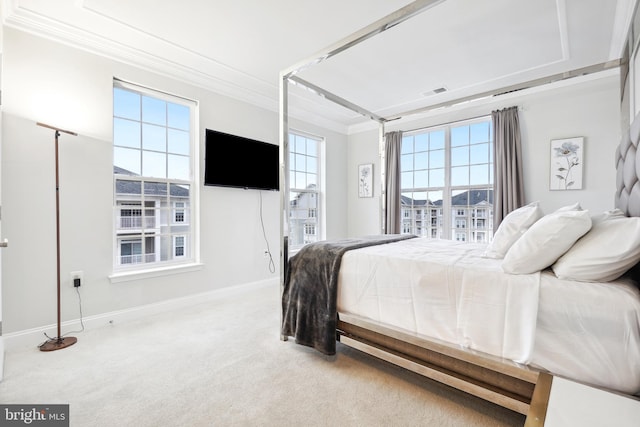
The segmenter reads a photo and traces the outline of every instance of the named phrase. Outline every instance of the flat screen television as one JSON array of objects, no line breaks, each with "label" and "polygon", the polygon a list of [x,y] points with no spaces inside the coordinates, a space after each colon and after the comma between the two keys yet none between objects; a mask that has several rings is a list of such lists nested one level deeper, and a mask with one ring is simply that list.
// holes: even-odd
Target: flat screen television
[{"label": "flat screen television", "polygon": [[205,142],[205,159],[204,184],[210,186],[216,186],[277,191],[279,187],[279,147],[276,145],[218,131],[206,129]]}]

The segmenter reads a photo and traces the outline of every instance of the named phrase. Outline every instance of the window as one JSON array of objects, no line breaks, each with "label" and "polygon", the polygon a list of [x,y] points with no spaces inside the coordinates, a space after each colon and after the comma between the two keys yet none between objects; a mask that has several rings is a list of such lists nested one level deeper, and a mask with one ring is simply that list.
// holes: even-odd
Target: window
[{"label": "window", "polygon": [[142,249],[142,245],[141,240],[127,240],[123,239],[120,246],[121,250],[120,258],[121,258],[120,262],[123,264],[130,264],[138,262],[138,258],[141,257]]},{"label": "window", "polygon": [[490,117],[470,121],[462,122],[415,131],[403,135],[401,153],[401,205],[403,221],[403,232],[426,236],[472,242],[485,242],[493,234],[486,231],[492,229],[493,209],[493,157],[492,126]]},{"label": "window", "polygon": [[174,223],[185,223],[185,206],[186,206],[185,202],[175,202],[174,205]]},{"label": "window", "polygon": [[[119,223],[121,228],[127,228],[125,229],[134,228],[142,228],[142,209],[132,209],[127,207],[120,210],[120,219]],[[128,206],[131,204],[124,204],[121,206]]]},{"label": "window", "polygon": [[194,222],[191,217],[194,204],[195,178],[193,157],[196,147],[193,129],[196,103],[119,81],[114,81],[113,96],[113,140],[115,243],[114,266],[115,270],[157,267],[177,262],[194,261]]},{"label": "window", "polygon": [[154,240],[151,238],[147,238],[145,243],[143,246],[143,240],[140,238],[127,239],[125,238],[120,241],[118,260],[121,265],[125,265],[138,264],[148,262],[154,262],[156,258],[154,247]]},{"label": "window", "polygon": [[174,236],[174,256],[177,257],[184,257],[185,255],[185,236]]},{"label": "window", "polygon": [[289,168],[290,172],[289,213],[289,247],[294,250],[299,248],[308,243],[314,242],[319,240],[320,213],[319,198],[320,200],[319,180],[320,149],[321,139],[295,133],[289,133]]}]

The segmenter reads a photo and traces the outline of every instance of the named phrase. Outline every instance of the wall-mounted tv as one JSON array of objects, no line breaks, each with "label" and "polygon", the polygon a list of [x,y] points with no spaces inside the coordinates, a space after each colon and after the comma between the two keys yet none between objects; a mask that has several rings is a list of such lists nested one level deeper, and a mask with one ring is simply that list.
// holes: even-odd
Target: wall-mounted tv
[{"label": "wall-mounted tv", "polygon": [[248,138],[212,130],[206,128],[205,143],[205,157],[204,184],[210,186],[219,186],[249,189],[272,190],[279,190],[279,146]]}]

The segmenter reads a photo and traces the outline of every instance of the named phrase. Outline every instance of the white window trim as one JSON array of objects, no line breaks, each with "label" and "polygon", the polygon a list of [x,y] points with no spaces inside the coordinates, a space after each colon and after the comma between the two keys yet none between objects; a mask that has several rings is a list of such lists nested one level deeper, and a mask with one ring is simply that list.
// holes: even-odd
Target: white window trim
[{"label": "white window trim", "polygon": [[[191,226],[191,237],[188,243],[191,256],[189,262],[182,263],[178,262],[157,264],[152,264],[147,268],[136,268],[119,266],[114,258],[112,262],[112,273],[109,277],[111,283],[118,283],[162,276],[179,273],[201,270],[203,266],[200,259],[200,214],[199,210],[200,202],[200,148],[199,101],[158,90],[153,89],[133,83],[114,78],[112,88],[118,87],[156,97],[160,94],[163,99],[180,104],[189,104],[191,109],[190,120],[191,137],[190,158],[190,168],[192,176],[189,182],[191,193],[189,208],[185,210],[185,225]],[[118,238],[115,221],[113,221],[113,246],[118,245]],[[114,175],[113,184],[115,190],[117,175]],[[117,251],[112,251],[117,257],[120,251],[118,247]],[[124,175],[128,180],[132,177]]]},{"label": "white window trim", "polygon": [[[318,156],[317,187],[315,192],[310,192],[317,195],[317,203],[315,211],[316,225],[316,235],[318,240],[322,240],[326,239],[326,217],[327,215],[325,207],[326,196],[325,192],[326,186],[326,138],[315,134],[292,128],[290,128],[287,134],[295,134],[318,141]],[[289,255],[293,255],[299,251],[306,243],[304,243],[300,246],[292,246],[289,241]],[[289,188],[289,191],[304,192],[309,192],[303,189]],[[291,212],[287,207],[288,215],[287,221],[289,221],[291,216]]]},{"label": "white window trim", "polygon": [[109,276],[110,282],[113,283],[119,283],[144,279],[160,277],[172,274],[177,274],[202,270],[204,265],[199,262],[192,262],[194,263],[182,264],[177,264],[165,265],[161,267],[157,267],[143,270],[139,269],[135,271],[119,271]]}]

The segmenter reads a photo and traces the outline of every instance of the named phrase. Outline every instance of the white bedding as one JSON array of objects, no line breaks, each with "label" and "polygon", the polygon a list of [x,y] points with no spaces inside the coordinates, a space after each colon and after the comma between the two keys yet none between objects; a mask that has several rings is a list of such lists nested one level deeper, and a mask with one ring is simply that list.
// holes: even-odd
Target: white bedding
[{"label": "white bedding", "polygon": [[559,280],[549,271],[523,275],[510,275],[502,272],[501,260],[483,258],[485,245],[417,238],[400,242],[349,251],[344,254],[341,265],[338,289],[338,311],[358,315],[428,337],[433,337],[463,346],[539,367],[560,375],[631,394],[640,392],[640,296],[634,284],[622,281],[603,284]]},{"label": "white bedding", "polygon": [[594,283],[562,280],[558,279],[549,271],[542,274],[537,328],[532,364],[559,375],[630,394],[640,394],[640,292],[635,284],[627,279],[620,279],[612,282]]}]

